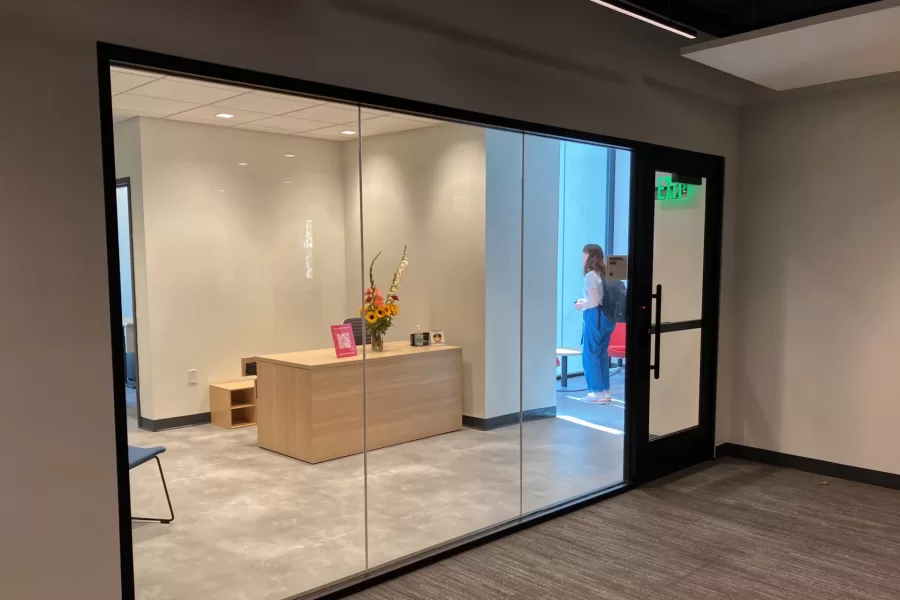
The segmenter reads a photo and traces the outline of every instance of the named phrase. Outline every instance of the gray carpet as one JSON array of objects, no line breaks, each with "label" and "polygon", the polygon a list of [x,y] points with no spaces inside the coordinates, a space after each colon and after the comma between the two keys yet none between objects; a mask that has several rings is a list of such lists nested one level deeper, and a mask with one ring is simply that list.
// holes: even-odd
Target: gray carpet
[{"label": "gray carpet", "polygon": [[832,600],[900,598],[900,492],[834,479],[822,486],[823,477],[726,458],[681,477],[648,486],[509,536],[354,595],[355,600],[403,600],[610,599],[741,600],[784,599]]}]

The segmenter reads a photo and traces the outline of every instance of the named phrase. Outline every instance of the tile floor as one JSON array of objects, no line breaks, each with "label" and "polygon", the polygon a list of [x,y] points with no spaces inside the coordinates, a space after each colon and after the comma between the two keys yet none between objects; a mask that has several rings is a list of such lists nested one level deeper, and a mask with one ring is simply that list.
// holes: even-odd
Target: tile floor
[{"label": "tile floor", "polygon": [[[519,515],[520,504],[527,512],[621,480],[624,437],[554,418],[525,423],[522,433],[522,487],[520,483],[520,433],[518,425],[486,432],[469,429],[375,451],[368,454],[368,477],[364,476],[362,455],[311,465],[257,448],[254,427],[230,431],[207,425],[154,433],[138,430],[129,418],[129,443],[140,446],[165,445],[168,451],[161,456],[177,518],[173,524],[133,523],[136,589],[139,600],[254,599],[278,600],[360,572],[366,567],[366,515],[368,522],[368,566],[376,566]],[[165,515],[165,501],[155,464],[146,464],[131,472],[133,511],[141,515]],[[365,510],[365,485],[368,489],[368,515]]]},{"label": "tile floor", "polygon": [[625,393],[624,389],[625,371],[620,371],[610,377],[610,390],[614,399],[611,403],[604,405],[583,404],[574,398],[586,396],[584,377],[580,375],[568,378],[567,391],[558,390],[556,394],[557,416],[568,416],[590,423],[622,432],[625,430]]}]

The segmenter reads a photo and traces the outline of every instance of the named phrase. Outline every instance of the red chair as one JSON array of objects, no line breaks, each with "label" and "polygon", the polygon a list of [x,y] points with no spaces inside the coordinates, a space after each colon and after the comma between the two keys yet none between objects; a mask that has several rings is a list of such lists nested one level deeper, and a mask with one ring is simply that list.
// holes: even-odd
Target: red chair
[{"label": "red chair", "polygon": [[608,351],[610,359],[617,358],[617,369],[611,375],[619,373],[623,367],[623,361],[626,357],[626,323],[617,323],[611,335]]}]

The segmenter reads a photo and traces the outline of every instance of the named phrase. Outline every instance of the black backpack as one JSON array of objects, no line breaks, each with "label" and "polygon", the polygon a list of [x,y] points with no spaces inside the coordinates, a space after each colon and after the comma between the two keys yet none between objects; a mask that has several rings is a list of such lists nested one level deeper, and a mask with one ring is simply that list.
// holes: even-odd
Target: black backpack
[{"label": "black backpack", "polygon": [[627,306],[627,289],[621,280],[612,280],[605,279],[603,282],[603,292],[602,309],[608,320],[614,323],[624,323],[626,320]]}]

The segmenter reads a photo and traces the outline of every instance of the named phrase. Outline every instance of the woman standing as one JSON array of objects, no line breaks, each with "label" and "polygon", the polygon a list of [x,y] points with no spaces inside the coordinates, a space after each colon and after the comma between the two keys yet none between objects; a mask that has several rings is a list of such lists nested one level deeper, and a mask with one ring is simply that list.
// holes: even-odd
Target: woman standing
[{"label": "woman standing", "polygon": [[615,324],[608,319],[602,310],[603,298],[603,283],[606,278],[606,271],[603,249],[597,244],[587,244],[583,250],[584,297],[575,302],[575,309],[583,311],[583,352],[582,356],[585,378],[589,394],[581,401],[596,404],[605,404],[611,402],[608,348]]}]

